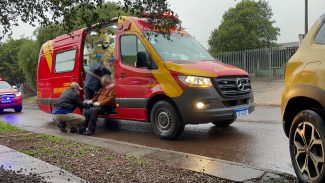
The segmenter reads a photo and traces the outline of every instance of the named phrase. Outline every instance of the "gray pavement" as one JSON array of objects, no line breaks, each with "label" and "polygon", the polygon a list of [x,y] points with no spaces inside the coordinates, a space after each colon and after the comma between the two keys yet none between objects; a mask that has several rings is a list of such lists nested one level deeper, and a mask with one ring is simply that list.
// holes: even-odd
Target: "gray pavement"
[{"label": "gray pavement", "polygon": [[0,145],[0,166],[7,170],[12,170],[24,175],[35,174],[39,175],[43,177],[45,181],[49,182],[58,183],[75,183],[86,182],[86,181],[76,176],[71,174],[60,168],[40,160],[14,150]]},{"label": "gray pavement", "polygon": [[282,94],[284,90],[285,86],[285,82],[283,81],[272,81],[268,80],[264,81],[258,80],[253,80],[252,83],[252,85],[254,93],[254,98],[255,102],[259,105],[267,105],[280,106],[281,104],[281,100]]},{"label": "gray pavement", "polygon": [[[167,141],[158,139],[153,133],[150,124],[146,123],[126,121],[113,122],[111,126],[107,129],[103,129],[100,123],[96,137],[109,140],[115,140],[128,143],[181,152],[227,161],[235,162],[264,169],[269,169],[294,174],[290,160],[288,145],[288,140],[283,131],[282,127],[279,107],[265,106],[257,106],[255,112],[248,117],[239,119],[231,127],[223,129],[214,127],[212,124],[194,125],[187,126],[183,135],[177,141]],[[4,114],[0,115],[0,119],[25,128],[32,128],[36,129],[40,128],[57,130],[53,124],[51,115],[38,110],[36,106],[29,105],[24,108],[23,113],[19,114],[8,112]]]}]

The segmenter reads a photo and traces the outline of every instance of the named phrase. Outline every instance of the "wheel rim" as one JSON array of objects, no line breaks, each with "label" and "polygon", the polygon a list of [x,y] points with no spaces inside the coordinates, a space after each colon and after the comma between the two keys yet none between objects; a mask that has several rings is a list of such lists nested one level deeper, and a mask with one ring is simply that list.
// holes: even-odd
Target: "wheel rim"
[{"label": "wheel rim", "polygon": [[294,134],[293,148],[294,152],[295,160],[301,174],[306,178],[311,181],[317,180],[321,176],[324,166],[324,149],[323,144],[318,131],[312,123],[306,122],[302,122],[297,128]]},{"label": "wheel rim", "polygon": [[171,113],[167,110],[166,109],[162,109],[157,113],[156,120],[155,119],[157,126],[159,129],[159,130],[163,131],[167,131],[171,128],[172,122],[172,117]]}]

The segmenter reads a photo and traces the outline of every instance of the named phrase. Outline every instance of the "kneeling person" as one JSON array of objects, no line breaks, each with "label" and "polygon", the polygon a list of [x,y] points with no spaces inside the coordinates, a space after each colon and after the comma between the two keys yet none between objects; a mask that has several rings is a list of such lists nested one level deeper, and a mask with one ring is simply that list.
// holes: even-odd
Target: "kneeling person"
[{"label": "kneeling person", "polygon": [[54,121],[57,122],[57,125],[61,132],[67,132],[66,128],[67,126],[71,127],[70,132],[72,133],[76,133],[78,128],[84,123],[85,119],[85,117],[81,115],[73,113],[74,111],[77,107],[81,109],[83,108],[83,104],[79,101],[79,98],[80,94],[79,93],[82,89],[77,82],[73,82],[69,88],[63,92],[58,100],[54,105],[54,108],[52,112]]},{"label": "kneeling person", "polygon": [[93,106],[89,108],[84,110],[84,114],[86,119],[85,121],[85,125],[84,127],[88,129],[85,131],[84,135],[93,135],[95,134],[96,126],[98,115],[106,112],[110,112],[114,107],[115,103],[115,95],[114,84],[112,81],[110,76],[106,75],[107,76],[102,77],[101,81],[102,83],[102,88],[99,92],[92,100],[86,101],[85,102],[92,105]]}]

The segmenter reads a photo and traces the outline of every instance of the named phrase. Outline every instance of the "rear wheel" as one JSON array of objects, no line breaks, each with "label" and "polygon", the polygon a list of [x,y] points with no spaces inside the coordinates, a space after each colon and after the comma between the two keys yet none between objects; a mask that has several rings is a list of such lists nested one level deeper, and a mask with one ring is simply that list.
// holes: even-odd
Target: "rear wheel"
[{"label": "rear wheel", "polygon": [[226,127],[230,125],[235,122],[236,118],[234,119],[226,120],[224,121],[212,122],[216,127]]},{"label": "rear wheel", "polygon": [[297,115],[293,121],[290,131],[289,139],[290,141],[290,149],[291,159],[296,175],[300,182],[307,183],[311,182],[320,183],[325,181],[325,169],[324,165],[325,159],[324,148],[325,132],[324,121],[319,114],[312,110],[306,110],[301,112]]},{"label": "rear wheel", "polygon": [[21,112],[22,110],[22,106],[16,106],[14,109],[15,112]]},{"label": "rear wheel", "polygon": [[173,105],[166,101],[160,101],[155,104],[151,110],[150,119],[154,132],[156,135],[163,139],[171,140],[176,138],[182,134],[184,130],[185,126],[175,108]]}]

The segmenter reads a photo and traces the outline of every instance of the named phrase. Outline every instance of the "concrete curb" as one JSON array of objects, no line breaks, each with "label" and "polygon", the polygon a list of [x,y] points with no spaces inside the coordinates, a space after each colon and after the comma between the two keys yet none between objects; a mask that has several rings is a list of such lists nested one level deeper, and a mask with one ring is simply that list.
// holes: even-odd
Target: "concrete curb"
[{"label": "concrete curb", "polygon": [[58,182],[63,183],[86,183],[86,181],[60,168],[38,159],[22,153],[16,151],[7,147],[0,145],[0,166],[7,170],[12,170],[18,172],[25,175],[29,175],[30,173],[39,175],[44,177],[45,181],[54,183]]},{"label": "concrete curb", "polygon": [[265,174],[286,175],[285,173],[265,169],[233,162],[197,155],[153,147],[151,147],[135,144],[108,139],[104,139],[96,137],[91,137],[72,134],[64,133],[60,133],[59,131],[42,128],[37,128],[29,126],[20,126],[29,131],[36,133],[42,133],[64,137],[64,138],[75,141],[108,149],[113,151],[117,153],[124,154],[157,160],[161,161],[173,166],[210,175],[229,180],[239,182],[243,182],[248,181],[254,179],[258,179],[262,178]]},{"label": "concrete curb", "polygon": [[277,107],[281,107],[281,104],[265,103],[257,103],[256,106],[266,106]]}]

